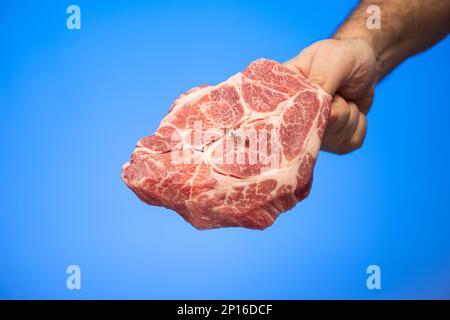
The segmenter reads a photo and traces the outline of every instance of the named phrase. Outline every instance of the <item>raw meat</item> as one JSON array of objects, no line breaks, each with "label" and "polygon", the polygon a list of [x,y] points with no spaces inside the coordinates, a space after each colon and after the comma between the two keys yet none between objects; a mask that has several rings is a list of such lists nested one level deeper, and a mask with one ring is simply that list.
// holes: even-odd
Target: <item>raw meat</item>
[{"label": "raw meat", "polygon": [[272,224],[280,214],[294,207],[296,203],[307,197],[311,188],[313,169],[330,111],[331,96],[296,72],[277,62],[265,59],[259,59],[250,64],[244,71],[215,86],[201,86],[191,89],[176,100],[154,134],[140,140],[131,156],[131,160],[123,166],[122,178],[141,200],[149,204],[173,209],[196,228],[205,229],[236,226],[254,229],[264,229]]}]

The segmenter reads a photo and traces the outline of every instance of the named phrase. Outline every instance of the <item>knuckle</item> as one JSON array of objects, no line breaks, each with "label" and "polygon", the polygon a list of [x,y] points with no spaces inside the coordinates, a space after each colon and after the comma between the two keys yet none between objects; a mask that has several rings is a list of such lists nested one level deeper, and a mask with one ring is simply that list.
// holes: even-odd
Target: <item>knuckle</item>
[{"label": "knuckle", "polygon": [[348,103],[350,111],[354,113],[359,113],[359,109],[357,105],[355,103],[351,102]]},{"label": "knuckle", "polygon": [[348,139],[344,139],[340,138],[338,141],[336,148],[337,154],[346,154],[357,150],[361,148],[364,142],[364,136],[360,135],[355,135]]},{"label": "knuckle", "polygon": [[335,95],[333,98],[332,104],[335,105],[341,105],[346,103],[345,99],[343,98],[339,95]]},{"label": "knuckle", "polygon": [[364,140],[364,136],[354,136],[349,140],[347,144],[349,148],[353,151],[358,149],[361,148],[365,139]]}]

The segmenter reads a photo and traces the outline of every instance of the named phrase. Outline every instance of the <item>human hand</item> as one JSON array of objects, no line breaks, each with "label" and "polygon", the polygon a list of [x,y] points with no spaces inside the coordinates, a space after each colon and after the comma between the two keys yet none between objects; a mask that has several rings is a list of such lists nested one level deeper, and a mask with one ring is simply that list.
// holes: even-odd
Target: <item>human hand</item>
[{"label": "human hand", "polygon": [[366,115],[369,110],[373,100],[376,80],[376,60],[374,52],[364,40],[358,39],[329,39],[317,42],[303,50],[300,54],[285,64],[294,70],[300,72],[311,81],[317,84],[334,97],[331,106],[330,118],[322,142],[322,150],[340,154],[344,154],[360,148],[365,138],[367,124]]}]

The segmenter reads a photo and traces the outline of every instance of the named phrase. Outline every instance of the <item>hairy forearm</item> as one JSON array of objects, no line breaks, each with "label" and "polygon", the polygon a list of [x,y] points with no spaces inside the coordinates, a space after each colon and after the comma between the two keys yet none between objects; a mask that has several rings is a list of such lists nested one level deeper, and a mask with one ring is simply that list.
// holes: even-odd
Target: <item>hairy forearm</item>
[{"label": "hairy forearm", "polygon": [[[353,38],[360,38],[364,40],[373,48],[377,61],[377,79],[380,80],[405,59],[428,48],[446,36],[450,31],[450,0],[375,0],[369,1],[363,0],[355,9],[333,36],[338,39]],[[370,29],[367,25],[368,18],[371,14],[367,12],[367,8],[372,5],[380,7],[380,29],[374,28]]]}]

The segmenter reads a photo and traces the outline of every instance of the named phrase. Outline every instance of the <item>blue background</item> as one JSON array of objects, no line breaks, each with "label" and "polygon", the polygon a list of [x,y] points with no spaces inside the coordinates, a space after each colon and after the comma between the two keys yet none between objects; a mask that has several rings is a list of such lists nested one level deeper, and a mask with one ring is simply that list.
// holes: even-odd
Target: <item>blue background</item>
[{"label": "blue background", "polygon": [[[450,227],[449,190],[450,185],[448,123],[450,116],[448,89],[450,39],[446,39],[430,50],[405,62],[377,88],[376,100],[370,114],[367,139],[362,149],[344,157],[321,152],[315,172],[315,180],[310,197],[263,232],[240,229],[197,231],[173,212],[141,203],[120,179],[120,172],[138,139],[153,132],[175,98],[187,89],[203,83],[216,84],[243,68],[254,59],[262,57],[286,61],[312,42],[329,36],[356,2],[355,1],[216,1],[206,4],[199,1],[13,1],[0,3],[0,136],[1,147],[0,234],[0,298],[9,298],[396,298],[450,298]],[[66,290],[66,266],[78,264],[82,271],[82,290]],[[382,272],[382,290],[368,290],[366,286],[366,267],[372,264],[380,265]],[[66,9],[71,3],[81,6],[82,30],[66,29]]]}]

